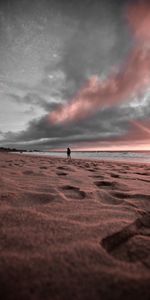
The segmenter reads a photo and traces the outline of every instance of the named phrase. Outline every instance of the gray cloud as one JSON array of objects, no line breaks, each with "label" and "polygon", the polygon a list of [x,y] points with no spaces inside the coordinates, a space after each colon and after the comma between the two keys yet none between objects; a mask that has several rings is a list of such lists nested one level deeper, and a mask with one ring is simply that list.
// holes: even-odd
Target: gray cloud
[{"label": "gray cloud", "polygon": [[82,18],[80,17],[78,25],[74,33],[67,43],[64,46],[62,57],[59,66],[66,75],[66,86],[64,90],[64,97],[71,98],[91,75],[96,74],[102,77],[110,72],[111,68],[118,66],[127,53],[131,45],[131,41],[122,12],[122,5],[126,3],[120,0],[120,5],[118,5],[118,1],[114,3],[111,1],[88,1],[88,10],[81,10]]},{"label": "gray cloud", "polygon": [[130,128],[130,121],[135,120],[142,121],[149,118],[150,112],[150,106],[148,100],[144,106],[131,106],[121,107],[108,109],[104,109],[96,114],[95,116],[83,121],[78,122],[68,126],[67,125],[61,126],[60,125],[54,126],[50,125],[48,120],[47,115],[43,117],[38,120],[32,120],[29,124],[27,129],[19,133],[15,133],[9,132],[5,134],[5,145],[13,146],[17,144],[23,148],[25,147],[25,142],[27,148],[31,150],[34,146],[39,149],[49,149],[55,147],[66,147],[69,142],[72,145],[78,142],[102,141],[108,141],[112,140],[116,138],[120,138],[126,134]]},{"label": "gray cloud", "polygon": [[59,106],[61,102],[57,101],[51,100],[51,96],[49,100],[49,101],[38,95],[38,93],[31,92],[22,97],[15,94],[9,94],[7,95],[13,99],[13,100],[19,104],[24,103],[22,104],[27,104],[34,109],[34,107],[38,107],[38,106],[42,108],[47,112],[49,112],[55,109]]},{"label": "gray cloud", "polygon": [[[132,1],[120,0],[85,0],[81,1],[67,0],[35,0],[31,1],[27,0],[16,0],[14,1],[6,0],[0,2],[0,22],[2,26],[0,28],[0,66],[3,72],[0,78],[0,87],[5,94],[10,97],[11,104],[16,103],[21,107],[26,104],[22,115],[31,114],[30,122],[25,123],[24,130],[19,131],[19,124],[18,129],[15,133],[9,131],[4,134],[4,138],[1,142],[2,145],[14,146],[31,149],[34,147],[41,149],[55,147],[65,147],[68,143],[73,145],[75,143],[95,141],[109,141],[122,136],[129,130],[130,125],[130,120],[141,120],[148,119],[150,114],[150,109],[149,100],[144,104],[142,100],[144,96],[142,94],[141,103],[136,106],[127,105],[108,109],[103,109],[93,116],[86,120],[67,125],[51,125],[48,121],[48,113],[56,109],[59,104],[65,101],[71,101],[74,96],[85,82],[91,75],[97,75],[101,78],[105,77],[114,68],[118,68],[123,62],[129,50],[132,46],[133,41],[124,17],[125,5]],[[40,112],[38,116],[31,116],[35,108],[38,108]],[[1,98],[0,103],[2,112],[5,103],[5,99]],[[35,76],[36,80],[32,82],[32,71]],[[15,112],[13,117],[16,119]]]}]

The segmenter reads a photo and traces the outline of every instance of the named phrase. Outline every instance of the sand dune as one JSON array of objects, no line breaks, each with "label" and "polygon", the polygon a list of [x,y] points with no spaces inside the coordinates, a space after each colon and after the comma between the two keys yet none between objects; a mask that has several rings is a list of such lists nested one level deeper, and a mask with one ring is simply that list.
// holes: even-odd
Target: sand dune
[{"label": "sand dune", "polygon": [[34,299],[38,300],[95,299],[150,299],[149,285],[150,281],[150,165],[121,162],[116,162],[77,160],[68,161],[62,158],[39,157],[15,154],[1,153],[0,158],[0,298],[14,300]]}]

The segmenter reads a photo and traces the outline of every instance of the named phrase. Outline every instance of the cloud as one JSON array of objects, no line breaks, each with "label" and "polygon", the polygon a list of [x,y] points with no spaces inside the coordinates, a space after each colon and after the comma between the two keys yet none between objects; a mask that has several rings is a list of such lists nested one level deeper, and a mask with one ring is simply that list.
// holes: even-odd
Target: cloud
[{"label": "cloud", "polygon": [[[31,29],[31,35],[35,32],[36,39],[31,57],[38,54],[40,70],[40,79],[32,85],[17,82],[20,77],[13,76],[13,80],[0,77],[0,88],[9,97],[8,102],[14,107],[13,114],[9,107],[11,120],[5,120],[7,124],[2,144],[30,149],[34,148],[43,149],[65,147],[69,144],[73,147],[81,143],[102,145],[116,142],[127,143],[128,135],[134,126],[132,120],[142,124],[150,116],[150,99],[148,90],[141,92],[141,88],[145,87],[149,83],[150,65],[150,49],[148,45],[148,36],[145,30],[149,24],[144,21],[148,8],[144,2],[144,7],[138,6],[139,12],[136,17],[135,5],[143,1],[105,0],[62,1],[51,1],[44,0],[41,5],[39,0],[34,0],[30,13],[26,12],[21,19],[22,11],[17,17],[16,30],[20,24],[22,33],[26,32],[28,38],[27,30]],[[6,107],[5,98],[1,97],[1,108]],[[20,3],[26,3],[18,0],[18,10],[22,7]],[[16,133],[6,131],[15,127]],[[31,21],[23,26],[22,20]],[[29,69],[34,66],[34,62],[28,65]],[[26,60],[31,52],[26,51]],[[134,131],[141,131],[138,125]],[[134,40],[129,29],[134,33]],[[18,115],[14,112],[18,108]],[[12,14],[16,15],[15,9]],[[127,1],[130,5],[126,6]],[[132,48],[134,43],[136,47]],[[18,65],[20,69],[22,64]],[[125,20],[126,16],[128,24]]]},{"label": "cloud", "polygon": [[149,44],[150,40],[150,30],[149,32],[150,24],[150,4],[149,0],[138,0],[138,1],[131,3],[131,4],[128,8],[127,13],[127,17],[134,34],[138,40],[143,41],[145,42],[146,40]]},{"label": "cloud", "polygon": [[[106,76],[110,69],[117,66],[125,55],[130,47],[131,43],[128,32],[123,20],[121,10],[122,12],[122,6],[125,1],[115,1],[115,4],[108,0],[106,1],[82,1],[88,5],[81,5],[81,10],[78,9],[78,13],[73,15],[74,19],[78,20],[78,24],[71,37],[64,46],[61,59],[58,66],[64,73],[66,77],[66,86],[64,89],[64,98],[69,100],[83,85],[92,74],[102,76]],[[73,5],[77,8],[77,5]]]},{"label": "cloud", "polygon": [[68,104],[61,107],[57,110],[51,113],[49,117],[50,122],[55,124],[60,123],[73,121],[85,118],[103,107],[110,107],[115,105],[119,105],[122,101],[129,101],[130,97],[139,92],[143,89],[147,87],[150,82],[150,50],[136,49],[130,56],[124,68],[121,72],[116,75],[114,75],[106,80],[102,81],[94,77],[91,78],[84,87],[80,90],[78,94],[73,101]]},{"label": "cloud", "polygon": [[9,93],[8,96],[12,99],[19,104],[26,104],[30,106],[30,110],[32,108],[33,110],[37,108],[37,107],[41,108],[41,114],[43,114],[43,109],[46,113],[47,112],[51,111],[55,109],[60,105],[60,101],[54,99],[53,100],[51,96],[47,97],[49,99],[46,99],[43,97],[39,95],[38,94],[38,90],[37,93],[31,91],[23,96],[19,96],[16,94]]},{"label": "cloud", "polygon": [[142,121],[136,120],[128,122],[128,128],[127,126],[126,131],[122,132],[122,134],[117,136],[109,136],[109,139],[102,138],[97,140],[78,143],[74,146],[75,148],[83,150],[87,149],[92,150],[105,150],[103,149],[112,150],[133,150],[137,150],[141,149],[149,150],[150,142],[150,120],[149,119]]},{"label": "cloud", "polygon": [[115,108],[106,108],[100,111],[95,115],[89,119],[81,120],[75,123],[67,124],[49,125],[48,114],[38,119],[33,120],[29,123],[27,129],[17,133],[10,132],[6,133],[3,142],[3,144],[11,146],[17,145],[19,147],[31,149],[36,147],[38,149],[44,149],[57,148],[61,147],[65,149],[69,142],[69,144],[73,147],[79,143],[86,143],[90,142],[91,144],[95,142],[97,145],[101,145],[104,141],[106,144],[110,142],[114,142],[118,140],[122,141],[126,135],[130,130],[131,126],[133,127],[132,121],[135,120],[140,123],[149,118],[150,112],[150,108],[149,103],[147,100],[144,105],[132,106],[130,105],[136,101],[132,101],[129,106],[122,106]]},{"label": "cloud", "polygon": [[[85,118],[103,107],[116,105],[124,101],[128,101],[128,100],[132,95],[137,93],[148,86],[150,82],[150,45],[147,43],[150,42],[150,37],[148,33],[148,29],[150,12],[150,7],[145,0],[144,3],[136,4],[128,8],[128,13],[130,22],[133,26],[135,30],[135,35],[137,39],[138,45],[129,53],[128,57],[125,62],[120,68],[118,72],[109,76],[106,80],[102,80],[95,76],[92,76],[87,82],[79,91],[72,101],[68,104],[61,107],[57,110],[51,113],[49,118],[51,122],[55,124],[60,123],[73,121]],[[131,20],[137,12],[138,18],[133,19],[133,25]],[[141,37],[143,42],[141,45]],[[78,63],[77,65],[77,71],[78,69]],[[80,74],[80,67],[79,72]]]}]

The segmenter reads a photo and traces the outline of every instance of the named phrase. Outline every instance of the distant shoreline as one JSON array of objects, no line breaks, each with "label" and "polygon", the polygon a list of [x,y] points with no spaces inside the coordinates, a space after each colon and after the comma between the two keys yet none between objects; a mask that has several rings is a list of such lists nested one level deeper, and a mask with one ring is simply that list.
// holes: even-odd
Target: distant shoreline
[{"label": "distant shoreline", "polygon": [[[118,153],[119,154],[119,152],[114,153],[108,152],[110,155],[102,156],[104,155],[98,156],[94,155],[96,156],[87,155],[95,152],[86,153],[88,152],[73,152],[72,150],[72,159],[75,160],[93,161],[94,162],[102,161],[119,163],[124,162],[122,163],[127,163],[132,164],[130,163],[137,164],[150,164],[150,156],[147,155],[148,154],[147,152],[145,157],[143,156],[141,157],[137,156],[127,156],[127,153],[124,155],[114,155]],[[60,159],[65,159],[66,157],[66,152],[21,152],[23,153],[16,152],[12,152],[12,154],[16,154],[36,157],[45,157],[51,159],[51,158]],[[103,152],[106,154],[108,153],[107,152]],[[79,156],[77,155],[78,153],[79,155]]]},{"label": "distant shoreline", "polygon": [[[72,150],[73,153],[86,153],[84,152],[93,153],[101,153],[105,152],[108,153],[106,152],[115,153],[129,153],[127,152],[141,153],[150,152],[150,150]],[[39,150],[35,149],[31,150],[22,149],[10,148],[0,147],[0,152],[25,152],[29,153],[34,152],[39,152],[43,153],[47,152],[52,153],[56,152],[57,153],[66,153],[66,150]]]}]

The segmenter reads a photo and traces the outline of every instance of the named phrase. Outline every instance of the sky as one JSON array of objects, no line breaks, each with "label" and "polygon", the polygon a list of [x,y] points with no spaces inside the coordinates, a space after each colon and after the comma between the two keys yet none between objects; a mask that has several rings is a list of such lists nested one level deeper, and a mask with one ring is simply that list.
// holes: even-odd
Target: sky
[{"label": "sky", "polygon": [[81,1],[53,0],[6,0],[0,2],[0,146],[23,149],[51,150],[55,149],[63,150],[68,147],[77,150],[150,150],[150,0],[85,0]]}]

